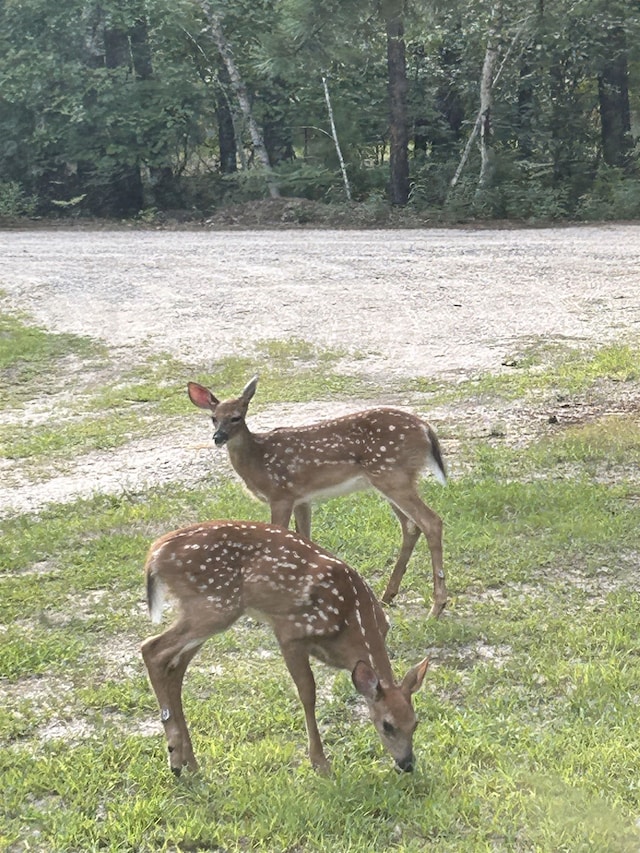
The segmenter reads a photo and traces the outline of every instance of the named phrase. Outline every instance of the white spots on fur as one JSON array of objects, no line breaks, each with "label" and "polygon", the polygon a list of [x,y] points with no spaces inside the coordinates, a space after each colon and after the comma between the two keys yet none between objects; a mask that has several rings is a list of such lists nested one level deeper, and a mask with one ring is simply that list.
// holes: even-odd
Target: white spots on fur
[{"label": "white spots on fur", "polygon": [[[370,638],[386,630],[383,614],[376,609],[371,591],[358,575],[340,560],[292,532],[273,525],[247,522],[213,522],[177,532],[154,550],[154,571],[159,572],[169,592],[174,592],[186,614],[192,615],[195,625],[212,626],[229,623],[243,612],[253,613],[287,638],[309,638],[311,654],[332,663],[332,650],[324,641],[348,630],[361,657],[375,668],[380,642]],[[194,566],[186,565],[192,554]],[[178,661],[184,652],[180,651],[174,658]]]}]

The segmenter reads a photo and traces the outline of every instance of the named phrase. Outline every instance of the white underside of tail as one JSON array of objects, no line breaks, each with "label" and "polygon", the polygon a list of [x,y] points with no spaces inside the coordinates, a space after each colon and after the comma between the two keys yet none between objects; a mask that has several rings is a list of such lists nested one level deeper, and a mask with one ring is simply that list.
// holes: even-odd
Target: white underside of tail
[{"label": "white underside of tail", "polygon": [[[447,481],[445,472],[442,469],[438,464],[432,453],[430,453],[426,461],[425,466],[433,475],[438,482],[442,485],[446,485]],[[426,435],[431,443],[431,436],[427,427],[425,425],[424,430]]]},{"label": "white underside of tail", "polygon": [[152,623],[157,624],[161,622],[163,609],[165,600],[165,591],[164,584],[156,575],[151,575],[152,581],[150,588],[149,599],[148,603],[150,616]]},{"label": "white underside of tail", "polygon": [[431,455],[427,461],[426,466],[433,475],[438,482],[442,485],[446,485],[447,481],[444,473]]}]

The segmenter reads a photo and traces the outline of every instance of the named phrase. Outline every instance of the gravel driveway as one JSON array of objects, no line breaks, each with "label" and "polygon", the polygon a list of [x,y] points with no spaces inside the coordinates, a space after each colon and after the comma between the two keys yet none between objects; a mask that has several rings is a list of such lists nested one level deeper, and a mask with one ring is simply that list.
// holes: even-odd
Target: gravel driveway
[{"label": "gravel driveway", "polygon": [[437,375],[499,368],[503,355],[532,336],[603,343],[640,327],[640,225],[522,230],[298,231],[218,232],[194,231],[0,231],[0,288],[6,292],[5,307],[25,309],[46,328],[95,336],[115,346],[144,344],[197,362],[244,351],[250,343],[267,338],[305,337],[324,347],[352,347],[368,355],[361,369],[378,374]]}]

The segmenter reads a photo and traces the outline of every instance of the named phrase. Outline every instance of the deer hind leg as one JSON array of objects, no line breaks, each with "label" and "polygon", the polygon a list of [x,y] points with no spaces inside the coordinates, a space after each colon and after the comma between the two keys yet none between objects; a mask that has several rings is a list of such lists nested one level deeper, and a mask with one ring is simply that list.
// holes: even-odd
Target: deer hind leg
[{"label": "deer hind leg", "polygon": [[296,686],[304,710],[309,746],[309,756],[312,766],[321,773],[325,774],[330,771],[330,764],[324,753],[322,742],[318,728],[315,714],[316,698],[316,686],[308,655],[305,649],[297,645],[295,640],[289,643],[280,641],[281,650],[287,667]]},{"label": "deer hind leg", "polygon": [[197,762],[194,755],[191,741],[182,706],[182,686],[186,670],[190,662],[208,637],[223,630],[236,619],[237,613],[231,617],[220,620],[220,624],[207,624],[206,634],[197,634],[181,619],[162,634],[147,639],[141,646],[141,652],[148,672],[149,678],[159,704],[169,751],[169,766],[173,773],[179,777],[183,765],[193,770],[197,769]]},{"label": "deer hind leg", "polygon": [[421,534],[420,528],[398,508],[395,504],[391,503],[391,507],[399,520],[402,530],[402,545],[393,571],[381,600],[387,604],[391,603],[397,594],[408,564],[416,544]]},{"label": "deer hind leg", "polygon": [[447,591],[443,567],[442,524],[441,518],[422,501],[413,483],[408,483],[403,487],[376,482],[372,480],[372,484],[403,514],[414,523],[425,536],[430,549],[433,575],[433,604],[429,615],[435,617],[440,615],[447,602]]}]

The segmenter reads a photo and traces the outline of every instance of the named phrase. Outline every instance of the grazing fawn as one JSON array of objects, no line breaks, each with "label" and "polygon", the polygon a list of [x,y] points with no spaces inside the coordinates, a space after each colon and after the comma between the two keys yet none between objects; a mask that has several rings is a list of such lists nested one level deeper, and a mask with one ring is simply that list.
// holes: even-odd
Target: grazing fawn
[{"label": "grazing fawn", "polygon": [[366,700],[372,722],[399,769],[411,772],[414,764],[412,741],[417,723],[410,696],[421,687],[428,664],[427,658],[409,671],[400,685],[395,683],[385,644],[388,624],[380,603],[357,572],[313,543],[284,528],[268,524],[230,521],[211,521],[170,532],[151,545],[146,564],[147,601],[153,622],[160,622],[165,589],[174,597],[180,611],[177,620],[164,633],[147,639],[140,649],[159,704],[168,745],[170,769],[178,776],[185,765],[195,770],[197,766],[181,702],[182,683],[188,664],[208,638],[229,628],[242,614],[249,613],[272,627],[304,708],[309,744],[309,757],[314,767],[325,773],[329,768],[315,718],[316,686],[309,660],[310,655],[332,666],[350,670],[355,688]]},{"label": "grazing fawn", "polygon": [[388,500],[402,527],[402,547],[381,601],[390,603],[397,593],[408,563],[421,532],[425,535],[430,549],[433,574],[433,603],[430,615],[438,617],[446,605],[447,595],[442,558],[442,523],[440,517],[423,502],[418,493],[417,482],[423,468],[429,468],[439,482],[446,483],[446,474],[436,434],[430,426],[414,415],[394,408],[377,408],[300,427],[285,427],[262,433],[251,433],[245,421],[249,403],[255,393],[258,378],[254,377],[246,386],[239,397],[221,402],[205,387],[194,382],[188,384],[188,396],[196,406],[211,412],[216,445],[227,445],[231,463],[250,491],[259,499],[270,505],[272,523],[287,527],[293,512],[297,531],[309,539],[311,535],[311,501],[373,487]]}]

